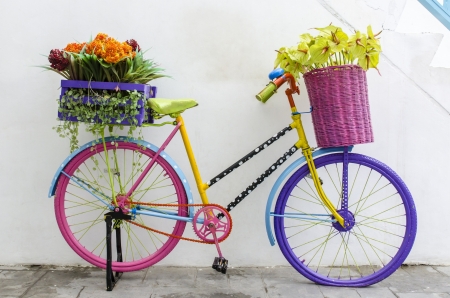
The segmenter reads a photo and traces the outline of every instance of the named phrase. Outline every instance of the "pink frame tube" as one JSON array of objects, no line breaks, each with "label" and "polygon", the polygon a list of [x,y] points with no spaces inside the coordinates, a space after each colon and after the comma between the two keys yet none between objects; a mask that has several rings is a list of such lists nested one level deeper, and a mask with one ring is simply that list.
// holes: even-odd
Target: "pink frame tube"
[{"label": "pink frame tube", "polygon": [[139,177],[130,189],[127,194],[129,198],[137,188],[144,178],[148,173],[151,169],[156,160],[160,154],[167,146],[171,141],[180,128],[181,124],[179,121],[178,123],[174,129],[167,138],[153,157],[149,164],[148,164]]}]

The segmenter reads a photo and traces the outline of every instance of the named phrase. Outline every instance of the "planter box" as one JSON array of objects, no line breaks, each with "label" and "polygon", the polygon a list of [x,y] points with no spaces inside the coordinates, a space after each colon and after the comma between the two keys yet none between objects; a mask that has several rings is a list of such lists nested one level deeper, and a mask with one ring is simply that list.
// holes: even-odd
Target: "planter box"
[{"label": "planter box", "polygon": [[[122,83],[114,82],[93,82],[87,81],[65,80],[61,80],[60,108],[64,108],[64,104],[61,100],[68,89],[82,89],[107,90],[136,91],[143,94],[145,98],[155,98],[156,94],[157,88],[144,84]],[[139,100],[137,104],[141,107],[137,109],[139,113],[135,117],[137,120],[137,125],[140,126],[145,123],[153,123],[153,119],[151,115],[151,108],[145,108],[144,100]],[[76,116],[69,116],[67,112],[62,112],[58,111],[58,119],[66,121],[73,121],[77,122],[79,121]],[[75,100],[85,104],[89,103],[95,105],[101,104],[99,101],[92,97],[86,96]],[[111,118],[111,124],[116,124],[129,125],[130,123],[125,119],[120,123],[116,122],[116,119]],[[93,122],[101,123],[97,116],[94,116]]]}]

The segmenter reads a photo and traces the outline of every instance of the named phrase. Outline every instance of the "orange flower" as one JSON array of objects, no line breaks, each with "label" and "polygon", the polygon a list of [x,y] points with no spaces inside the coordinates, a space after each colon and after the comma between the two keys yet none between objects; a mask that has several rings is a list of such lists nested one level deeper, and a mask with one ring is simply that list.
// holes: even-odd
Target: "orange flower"
[{"label": "orange flower", "polygon": [[110,38],[108,36],[108,35],[104,33],[98,33],[95,39],[96,40],[105,41]]},{"label": "orange flower", "polygon": [[87,45],[86,49],[86,53],[89,54],[94,54],[98,57],[100,57],[104,56],[104,51],[105,53],[103,41],[95,40],[91,42],[91,43]]},{"label": "orange flower", "polygon": [[131,46],[125,42],[121,43],[115,39],[110,37],[106,34],[100,32],[93,41],[86,46],[86,54],[95,54],[99,58],[104,59],[105,62],[110,63],[117,63],[127,57],[133,58],[137,54],[133,50]]},{"label": "orange flower", "polygon": [[63,50],[67,52],[78,53],[82,50],[86,43],[85,42],[83,43],[69,43]]}]

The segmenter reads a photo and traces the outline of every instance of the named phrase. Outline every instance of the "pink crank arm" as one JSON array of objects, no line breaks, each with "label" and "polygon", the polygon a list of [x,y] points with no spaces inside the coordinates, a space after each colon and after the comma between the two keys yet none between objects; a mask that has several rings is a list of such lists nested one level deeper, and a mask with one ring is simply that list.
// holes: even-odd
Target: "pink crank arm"
[{"label": "pink crank arm", "polygon": [[220,249],[217,236],[216,233],[216,228],[214,224],[210,224],[209,228],[211,231],[214,239],[215,245],[216,247],[220,258],[223,258],[223,256]]},{"label": "pink crank arm", "polygon": [[181,125],[181,122],[178,122],[178,123],[174,129],[164,142],[156,153],[153,157],[149,164],[148,164],[134,184],[132,186],[128,192],[127,195],[129,198],[137,188],[144,178],[148,173],[151,169],[156,160],[160,154],[167,146],[171,141],[179,129]]},{"label": "pink crank arm", "polygon": [[214,223],[210,223],[208,227],[212,234],[214,239],[215,245],[217,249],[219,255],[220,256],[215,258],[213,263],[212,268],[224,274],[226,273],[228,265],[228,260],[224,258],[222,254],[219,246],[218,239],[216,233],[216,227]]}]

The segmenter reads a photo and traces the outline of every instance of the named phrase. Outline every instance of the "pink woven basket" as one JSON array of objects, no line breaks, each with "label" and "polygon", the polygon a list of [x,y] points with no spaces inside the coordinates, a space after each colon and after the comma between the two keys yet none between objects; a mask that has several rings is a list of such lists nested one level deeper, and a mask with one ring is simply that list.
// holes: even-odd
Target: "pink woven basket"
[{"label": "pink woven basket", "polygon": [[313,108],[312,117],[318,147],[331,147],[346,146],[373,142],[373,135],[370,114],[367,89],[366,74],[362,68],[356,65],[345,65],[341,66],[332,66],[314,70],[304,74],[304,78],[306,85],[309,98]]}]

